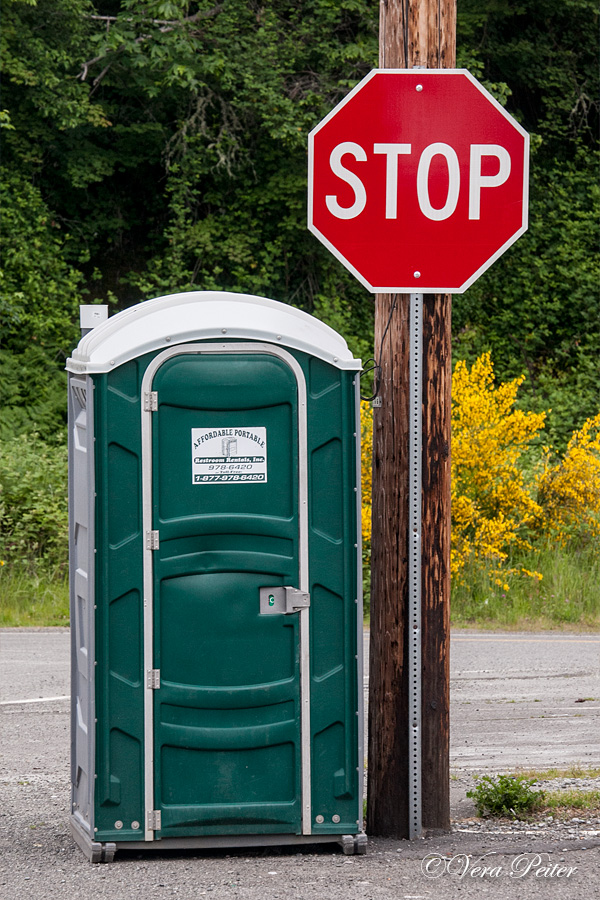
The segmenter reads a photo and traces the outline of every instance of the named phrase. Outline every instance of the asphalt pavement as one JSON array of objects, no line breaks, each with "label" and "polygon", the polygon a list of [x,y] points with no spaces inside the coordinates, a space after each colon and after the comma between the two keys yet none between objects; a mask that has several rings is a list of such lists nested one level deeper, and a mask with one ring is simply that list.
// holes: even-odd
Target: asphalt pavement
[{"label": "asphalt pavement", "polygon": [[477,634],[454,631],[451,644],[451,765],[469,771],[513,769],[519,767],[543,769],[558,765],[565,767],[571,765],[598,766],[600,759],[600,635],[552,634]]},{"label": "asphalt pavement", "polygon": [[503,900],[544,897],[583,899],[600,897],[600,820],[589,817],[567,823],[502,823],[478,820],[466,792],[477,773],[571,765],[600,766],[600,635],[453,632],[451,647],[451,800],[453,833],[445,835],[427,835],[413,842],[371,837],[366,856],[346,857],[330,845],[321,848],[118,854],[113,864],[91,865],[72,841],[68,823],[69,785],[69,637],[67,632],[0,632],[0,900],[55,900],[199,898],[265,900],[420,900],[490,896]]}]

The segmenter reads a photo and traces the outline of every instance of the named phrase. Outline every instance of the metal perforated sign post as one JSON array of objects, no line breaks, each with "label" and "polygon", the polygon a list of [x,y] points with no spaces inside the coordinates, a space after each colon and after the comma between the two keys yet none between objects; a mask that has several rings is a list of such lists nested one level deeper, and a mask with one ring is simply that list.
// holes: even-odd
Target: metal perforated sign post
[{"label": "metal perforated sign post", "polygon": [[421,834],[422,826],[421,711],[421,507],[422,387],[423,294],[411,293],[410,298],[410,371],[409,474],[409,704],[409,838],[413,839]]}]

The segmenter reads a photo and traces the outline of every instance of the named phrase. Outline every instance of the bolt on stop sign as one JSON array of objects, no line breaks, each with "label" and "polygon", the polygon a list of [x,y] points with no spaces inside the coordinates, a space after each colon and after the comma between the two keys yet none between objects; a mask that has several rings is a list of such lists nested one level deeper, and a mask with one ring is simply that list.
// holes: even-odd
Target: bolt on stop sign
[{"label": "bolt on stop sign", "polygon": [[372,70],[309,135],[308,227],[371,292],[463,292],[527,229],[529,135],[466,70]]}]

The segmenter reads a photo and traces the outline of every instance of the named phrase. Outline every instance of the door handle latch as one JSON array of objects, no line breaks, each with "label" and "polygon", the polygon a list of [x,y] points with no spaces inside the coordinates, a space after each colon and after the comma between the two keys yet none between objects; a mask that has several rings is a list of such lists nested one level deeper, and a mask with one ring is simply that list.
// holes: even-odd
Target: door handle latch
[{"label": "door handle latch", "polygon": [[309,593],[290,586],[277,586],[273,587],[263,587],[259,588],[260,601],[260,615],[287,614],[295,613],[310,606],[310,597]]}]

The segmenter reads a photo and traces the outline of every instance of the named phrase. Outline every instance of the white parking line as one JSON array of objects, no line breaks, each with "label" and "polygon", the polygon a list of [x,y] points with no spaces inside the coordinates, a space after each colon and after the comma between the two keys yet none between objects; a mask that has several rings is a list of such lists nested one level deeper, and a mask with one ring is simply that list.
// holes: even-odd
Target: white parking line
[{"label": "white parking line", "polygon": [[25,699],[6,701],[0,701],[0,706],[20,705],[24,704],[52,702],[54,701],[70,699],[69,695],[62,695],[53,697]]},{"label": "white parking line", "polygon": [[580,638],[576,636],[569,638],[556,638],[552,637],[544,638],[526,638],[518,636],[514,637],[510,636],[481,637],[457,636],[450,637],[452,641],[485,643],[483,642],[502,642],[515,644],[520,643],[567,643],[571,644],[576,643],[600,643],[600,638]]}]

